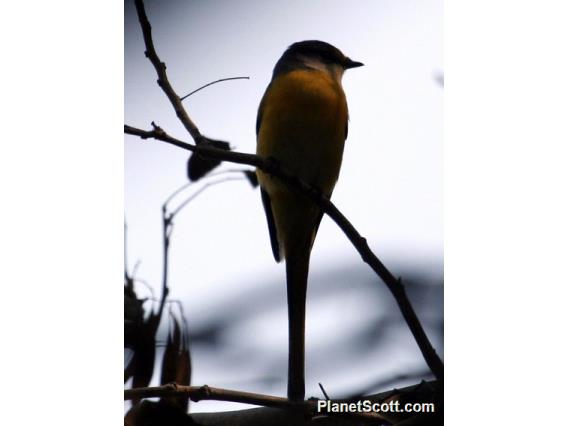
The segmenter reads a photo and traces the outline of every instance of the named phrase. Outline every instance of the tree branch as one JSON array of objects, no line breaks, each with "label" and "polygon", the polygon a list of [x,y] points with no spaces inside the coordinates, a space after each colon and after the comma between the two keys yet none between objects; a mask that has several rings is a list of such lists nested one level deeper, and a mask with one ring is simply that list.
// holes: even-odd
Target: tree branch
[{"label": "tree branch", "polygon": [[312,199],[340,228],[359,253],[362,258],[385,283],[393,295],[405,320],[411,331],[418,345],[427,364],[436,378],[441,382],[443,378],[443,364],[430,342],[408,298],[404,287],[400,278],[396,278],[385,266],[371,250],[367,242],[334,204],[319,191],[299,179],[284,169],[274,159],[265,159],[256,155],[218,149],[207,144],[193,145],[170,136],[162,129],[153,123],[154,128],[151,132],[125,125],[124,132],[145,139],[153,138],[196,153],[205,157],[241,164],[250,165],[279,178],[287,185]]},{"label": "tree branch", "polygon": [[341,417],[346,417],[362,419],[372,421],[384,421],[386,418],[374,412],[367,413],[363,412],[341,413],[329,412],[325,410],[317,410],[317,399],[312,399],[300,402],[295,402],[285,398],[261,394],[210,387],[206,385],[202,386],[181,386],[174,383],[153,387],[124,390],[124,400],[158,397],[167,397],[183,395],[189,396],[192,401],[197,402],[203,400],[210,400],[232,402],[303,412],[308,417],[313,417],[317,415],[336,415],[341,414]]},{"label": "tree branch", "polygon": [[162,315],[163,311],[169,291],[168,282],[169,260],[170,233],[173,225],[172,225],[165,209],[162,207],[162,233],[163,255],[162,287],[162,294],[158,310],[157,317],[161,320]]},{"label": "tree branch", "polygon": [[143,2],[142,0],[135,0],[135,4],[146,48],[145,54],[154,67],[158,76],[157,82],[169,99],[175,111],[177,116],[196,143],[200,143],[201,133],[197,127],[190,118],[183,106],[180,98],[173,89],[168,79],[166,71],[166,65],[159,59],[154,46],[151,33],[151,26],[146,14]]},{"label": "tree branch", "polygon": [[[292,424],[312,424],[309,419],[322,426],[351,426],[395,424],[414,416],[410,413],[405,413],[400,411],[366,412],[339,413],[327,410],[327,406],[317,409],[319,399],[313,398],[303,402],[295,402],[280,397],[201,386],[180,386],[173,383],[163,386],[125,390],[125,399],[159,397],[186,394],[194,401],[206,400],[227,401],[262,406],[257,408],[225,412],[181,414],[177,422],[165,422],[165,413],[160,411],[159,403],[145,402],[135,408],[139,413],[140,418],[144,418],[148,425],[177,424],[189,424],[207,426],[241,426],[257,424],[269,424],[273,426],[288,426]],[[386,403],[400,408],[406,403],[433,403],[433,411],[424,414],[423,422],[411,424],[434,426],[443,424],[442,389],[436,381],[422,382],[418,384],[360,397],[336,399],[330,401],[331,408],[336,403],[355,403],[368,400],[372,403]],[[152,423],[151,418],[159,419]]]}]

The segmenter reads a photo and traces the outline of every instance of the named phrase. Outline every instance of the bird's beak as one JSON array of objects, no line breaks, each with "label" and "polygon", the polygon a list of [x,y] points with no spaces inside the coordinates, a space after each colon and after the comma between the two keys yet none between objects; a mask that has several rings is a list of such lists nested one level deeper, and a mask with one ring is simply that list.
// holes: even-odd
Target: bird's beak
[{"label": "bird's beak", "polygon": [[353,68],[360,67],[364,65],[363,63],[351,60],[350,58],[346,58],[346,59],[344,63],[344,68],[347,69]]}]

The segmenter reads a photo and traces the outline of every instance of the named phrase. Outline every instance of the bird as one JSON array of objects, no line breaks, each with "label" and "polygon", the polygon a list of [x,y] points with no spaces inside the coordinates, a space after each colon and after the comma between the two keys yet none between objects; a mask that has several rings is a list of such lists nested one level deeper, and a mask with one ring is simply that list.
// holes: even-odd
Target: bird
[{"label": "bird", "polygon": [[[259,105],[256,124],[257,143],[256,154],[260,157],[274,161],[282,168],[327,197],[331,196],[339,175],[345,143],[348,132],[348,110],[346,98],[342,85],[343,74],[348,69],[360,67],[363,63],[352,60],[331,44],[317,40],[305,40],[290,45],[276,63],[269,83]],[[288,313],[288,376],[287,397],[294,401],[303,400],[305,395],[304,361],[305,343],[305,316],[308,273],[311,250],[323,215],[321,208],[305,195],[293,190],[278,178],[257,169],[257,175],[270,236],[272,252],[277,263],[285,259]]]}]

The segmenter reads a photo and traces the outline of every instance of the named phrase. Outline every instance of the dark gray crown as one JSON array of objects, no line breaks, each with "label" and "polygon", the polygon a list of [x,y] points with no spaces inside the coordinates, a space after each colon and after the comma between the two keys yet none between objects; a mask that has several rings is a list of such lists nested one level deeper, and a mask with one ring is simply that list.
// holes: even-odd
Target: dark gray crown
[{"label": "dark gray crown", "polygon": [[308,57],[317,59],[325,63],[342,65],[346,69],[364,65],[362,63],[353,61],[347,57],[336,47],[328,43],[317,40],[308,40],[297,42],[289,46],[277,63],[274,69],[273,78],[280,74],[299,68],[303,66],[302,58]]}]

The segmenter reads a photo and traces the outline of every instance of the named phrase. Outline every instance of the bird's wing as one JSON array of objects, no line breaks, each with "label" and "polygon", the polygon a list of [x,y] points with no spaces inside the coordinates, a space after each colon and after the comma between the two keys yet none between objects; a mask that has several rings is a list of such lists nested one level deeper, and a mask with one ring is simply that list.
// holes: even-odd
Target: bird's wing
[{"label": "bird's wing", "polygon": [[[323,210],[320,210],[320,211],[316,220],[312,236],[312,241],[311,243],[312,247],[315,240],[315,238],[319,229],[320,224],[324,214]],[[330,199],[333,191],[332,191],[326,196]],[[347,125],[346,128],[347,130]]]},{"label": "bird's wing", "polygon": [[[276,262],[280,262],[281,258],[280,248],[278,240],[277,232],[271,204],[270,197],[267,191],[261,186],[261,196],[267,220],[273,254]],[[262,123],[263,112],[264,96],[258,108],[256,124],[256,135],[258,136],[259,131]]]},{"label": "bird's wing", "polygon": [[[322,210],[319,214],[318,218],[316,220],[314,229],[312,237],[312,246],[318,231],[324,213]],[[348,120],[346,120],[345,125],[345,139],[347,139],[348,133]],[[331,198],[332,193],[328,194],[328,198]]]},{"label": "bird's wing", "polygon": [[281,258],[280,248],[278,240],[277,232],[274,219],[269,193],[261,187],[261,195],[264,208],[267,220],[269,231],[272,249],[274,257],[276,262],[280,262]]},{"label": "bird's wing", "polygon": [[[265,97],[264,95],[259,106],[257,114],[256,125],[256,134],[258,138],[258,136],[262,121],[263,115],[264,103],[266,95]],[[267,93],[270,88],[270,83],[268,87],[267,87],[266,91]]]},{"label": "bird's wing", "polygon": [[259,107],[258,115],[257,113],[256,128],[256,134],[258,137],[258,135],[262,120],[262,111]]},{"label": "bird's wing", "polygon": [[[321,211],[315,223],[315,225],[312,240],[312,245],[318,230],[324,213]],[[348,120],[346,120],[345,125],[345,139],[347,139],[348,133]],[[328,198],[331,198],[332,193],[328,194]]]}]

